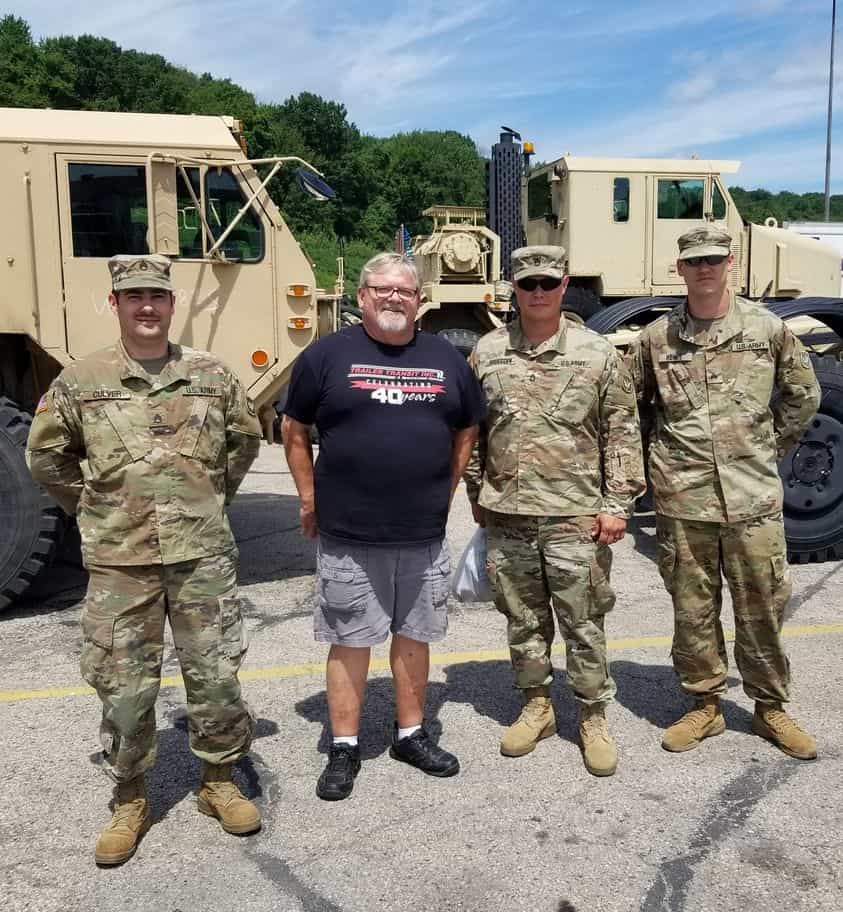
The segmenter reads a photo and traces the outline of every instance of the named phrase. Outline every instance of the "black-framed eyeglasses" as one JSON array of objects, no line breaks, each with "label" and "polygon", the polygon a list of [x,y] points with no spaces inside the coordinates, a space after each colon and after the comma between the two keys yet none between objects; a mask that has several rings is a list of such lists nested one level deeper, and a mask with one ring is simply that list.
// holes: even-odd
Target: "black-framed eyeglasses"
[{"label": "black-framed eyeglasses", "polygon": [[538,286],[544,291],[548,292],[559,288],[562,283],[562,279],[548,276],[540,277],[528,277],[518,280],[516,283],[521,290],[528,292],[534,292]]},{"label": "black-framed eyeglasses", "polygon": [[411,289],[394,286],[367,285],[366,287],[371,290],[375,297],[382,300],[386,300],[394,293],[398,294],[399,299],[406,302],[410,302],[417,296],[418,292],[416,289]]},{"label": "black-framed eyeglasses", "polygon": [[699,267],[704,263],[710,266],[717,266],[721,264],[727,259],[727,255],[719,254],[717,255],[713,255],[697,256],[685,258],[682,262],[692,267]]}]

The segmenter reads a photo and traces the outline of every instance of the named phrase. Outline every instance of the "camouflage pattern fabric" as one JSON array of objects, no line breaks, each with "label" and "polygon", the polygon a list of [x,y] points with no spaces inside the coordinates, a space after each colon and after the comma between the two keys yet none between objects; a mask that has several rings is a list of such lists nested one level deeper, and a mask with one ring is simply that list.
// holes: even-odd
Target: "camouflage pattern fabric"
[{"label": "camouflage pattern fabric", "polygon": [[170,359],[159,375],[150,375],[118,344],[64,368],[38,407],[29,435],[27,459],[33,477],[71,514],[77,513],[86,565],[132,566],[175,563],[228,551],[235,545],[223,505],[232,498],[260,448],[260,428],[237,377],[212,355],[170,343]]},{"label": "camouflage pattern fabric", "polygon": [[781,514],[755,518],[741,523],[719,524],[657,515],[659,569],[674,606],[675,624],[672,659],[683,690],[698,697],[726,692],[727,654],[720,617],[722,598],[721,567],[733,600],[735,621],[735,658],[746,694],[755,701],[782,702],[788,701],[789,665],[779,637],[791,586]]},{"label": "camouflage pattern fabric", "polygon": [[230,764],[246,754],[251,741],[253,721],[241,694],[237,674],[247,649],[239,601],[236,594],[236,551],[176,564],[143,567],[90,566],[90,579],[82,621],[84,637],[80,669],[86,681],[95,689],[103,705],[101,739],[108,772],[118,781],[128,781],[152,766],[156,755],[156,728],[154,708],[160,685],[165,617],[169,619],[187,693],[190,746],[196,757],[213,764]]},{"label": "camouflage pattern fabric", "polygon": [[621,517],[630,515],[633,503],[645,486],[638,415],[630,372],[605,338],[562,317],[557,334],[532,349],[517,320],[482,337],[469,360],[484,389],[488,407],[488,416],[464,476],[469,499],[499,513],[536,516],[588,516],[603,512]]},{"label": "camouflage pattern fabric", "polygon": [[595,517],[528,517],[504,515],[489,511],[487,517],[489,575],[496,587],[496,608],[507,618],[508,639],[517,688],[522,689],[549,685],[552,679],[551,648],[554,636],[554,612],[566,647],[568,681],[577,699],[584,704],[605,703],[613,698],[616,688],[608,670],[603,618],[614,606],[615,598],[609,582],[612,556],[609,547],[597,545],[590,536]]},{"label": "camouflage pattern fabric", "polygon": [[782,511],[782,488],[777,469],[777,456],[782,456],[795,444],[820,403],[820,390],[807,352],[785,323],[761,305],[733,296],[727,315],[707,328],[696,327],[685,302],[644,329],[629,351],[644,435],[649,447],[648,462],[656,512],[666,516],[730,523]]}]

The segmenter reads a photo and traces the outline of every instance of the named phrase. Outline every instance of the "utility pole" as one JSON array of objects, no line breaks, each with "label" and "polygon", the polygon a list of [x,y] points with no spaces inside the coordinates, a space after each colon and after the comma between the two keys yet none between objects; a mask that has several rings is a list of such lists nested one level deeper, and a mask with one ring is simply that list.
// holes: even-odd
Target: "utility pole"
[{"label": "utility pole", "polygon": [[832,118],[833,96],[833,82],[836,12],[836,0],[832,0],[832,22],[830,47],[829,80],[826,156],[825,185],[824,218],[827,223],[830,219],[830,181],[831,159]]}]

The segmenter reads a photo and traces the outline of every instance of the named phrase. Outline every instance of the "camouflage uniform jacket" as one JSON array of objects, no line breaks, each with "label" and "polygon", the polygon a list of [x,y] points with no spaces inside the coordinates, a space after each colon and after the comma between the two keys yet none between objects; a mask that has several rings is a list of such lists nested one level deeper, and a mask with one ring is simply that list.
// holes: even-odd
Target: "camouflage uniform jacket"
[{"label": "camouflage uniform jacket", "polygon": [[260,429],[240,384],[228,368],[207,353],[170,344],[170,359],[158,376],[150,375],[118,344],[65,367],[39,405],[28,437],[27,460],[33,477],[71,514],[77,513],[86,564],[113,565],[169,564],[218,554],[235,546],[223,505],[230,501],[259,450]]},{"label": "camouflage uniform jacket", "polygon": [[532,350],[517,320],[482,337],[470,359],[484,390],[488,406],[487,420],[464,476],[469,498],[487,509],[508,514],[547,516],[592,515],[603,512],[626,517],[645,486],[639,424],[632,380],[625,365],[606,338],[562,317],[558,333]]},{"label": "camouflage uniform jacket", "polygon": [[735,296],[725,317],[697,334],[685,302],[644,329],[629,352],[645,434],[649,439],[649,471],[657,512],[669,517],[730,523],[778,512],[782,507],[782,488],[775,461],[794,445],[819,405],[820,390],[807,352],[782,320],[758,304]]}]

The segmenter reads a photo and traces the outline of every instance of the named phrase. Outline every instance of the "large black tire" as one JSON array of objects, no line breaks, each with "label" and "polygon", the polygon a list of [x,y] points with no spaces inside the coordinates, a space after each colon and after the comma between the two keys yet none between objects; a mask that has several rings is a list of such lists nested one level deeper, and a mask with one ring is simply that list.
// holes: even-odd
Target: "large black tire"
[{"label": "large black tire", "polygon": [[63,512],[32,480],[25,463],[24,451],[32,418],[8,399],[0,396],[0,518],[0,612],[22,594],[42,569],[49,564],[64,530]]},{"label": "large black tire", "polygon": [[584,322],[603,310],[599,296],[592,289],[570,285],[564,295],[562,303],[562,312],[578,315]]},{"label": "large black tire", "polygon": [[460,328],[450,328],[441,330],[436,334],[450,343],[467,358],[470,354],[480,338],[480,334],[474,331]]},{"label": "large black tire", "polygon": [[[626,299],[609,305],[587,320],[587,326],[596,332],[603,334],[610,334],[620,327],[631,322],[648,323],[651,319],[659,317],[678,304],[682,298],[658,296],[660,297],[645,297]],[[636,319],[644,316],[648,318],[642,321]],[[653,314],[648,313],[653,310]]]},{"label": "large black tire", "polygon": [[819,410],[799,442],[778,464],[784,491],[784,517],[789,559],[792,563],[821,562],[843,558],[843,364],[833,359],[811,356],[822,390],[822,398]]}]

